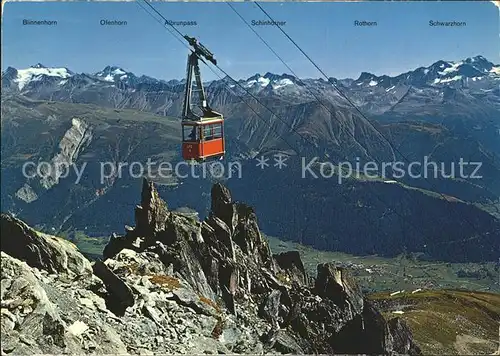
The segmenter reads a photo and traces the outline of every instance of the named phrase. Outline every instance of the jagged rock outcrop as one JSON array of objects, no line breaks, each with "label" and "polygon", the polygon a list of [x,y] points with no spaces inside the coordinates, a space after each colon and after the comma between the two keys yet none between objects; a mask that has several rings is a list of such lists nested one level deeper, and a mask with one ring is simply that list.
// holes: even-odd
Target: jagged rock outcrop
[{"label": "jagged rock outcrop", "polygon": [[340,306],[344,306],[349,310],[350,310],[353,316],[360,314],[363,310],[364,301],[362,292],[359,286],[345,269],[336,267],[331,264],[319,264],[317,270],[317,278],[316,278],[314,291],[321,297],[330,299]]},{"label": "jagged rock outcrop", "polygon": [[7,214],[2,213],[0,222],[1,226],[1,250],[13,257],[26,262],[30,266],[45,270],[51,273],[65,273],[73,275],[87,275],[92,274],[92,268],[90,262],[79,252],[74,244],[66,240],[58,238],[35,231],[23,222]]},{"label": "jagged rock outcrop", "polygon": [[408,326],[404,320],[398,317],[391,319],[388,323],[389,329],[392,335],[394,336],[393,339],[394,350],[401,354],[420,354],[421,352],[420,347],[413,341],[412,337],[408,337],[412,334]]},{"label": "jagged rock outcrop", "polygon": [[92,126],[84,120],[80,118],[74,117],[71,121],[71,125],[66,131],[60,141],[58,146],[58,150],[46,164],[38,166],[39,172],[35,172],[35,168],[28,165],[29,175],[35,176],[39,177],[38,181],[29,180],[20,187],[15,194],[17,198],[27,203],[31,203],[37,200],[43,192],[52,188],[59,183],[61,178],[63,178],[69,174],[70,168],[77,160],[86,147],[90,144],[93,138]]},{"label": "jagged rock outcrop", "polygon": [[301,285],[308,285],[309,279],[306,272],[298,251],[288,251],[273,256],[278,266],[281,270],[286,271],[287,276],[293,281]]},{"label": "jagged rock outcrop", "polygon": [[[228,189],[219,183],[212,187],[212,210],[207,219],[201,221],[169,210],[152,183],[144,181],[140,207],[135,208],[136,226],[128,229],[124,236],[113,235],[103,254],[104,260],[94,262],[93,271],[84,278],[75,273],[63,280],[58,273],[62,268],[50,259],[61,254],[55,252],[62,244],[45,244],[44,238],[16,219],[2,214],[2,265],[12,266],[6,275],[2,270],[2,329],[7,331],[5,339],[2,332],[2,347],[5,352],[25,351],[59,353],[68,352],[125,353],[140,354],[151,352],[160,354],[183,353],[253,353],[337,354],[359,353],[372,354],[419,353],[408,329],[398,322],[389,323],[363,296],[359,287],[347,271],[330,264],[320,264],[314,284],[310,282],[298,253],[290,252],[273,256],[267,242],[259,230],[255,212],[248,205],[234,202]],[[38,327],[26,344],[22,337],[34,326],[15,316],[24,297],[19,292],[19,282],[10,282],[4,293],[3,279],[13,280],[15,268],[30,273],[32,293],[43,299],[46,310],[36,316],[38,325],[51,325],[45,329]],[[3,241],[23,233],[31,245],[4,250]],[[45,254],[36,259],[28,246],[38,246]],[[4,220],[7,228],[18,232],[4,237]],[[34,310],[21,311],[30,318]],[[28,260],[33,272],[20,260]],[[9,346],[4,349],[4,339]]]}]

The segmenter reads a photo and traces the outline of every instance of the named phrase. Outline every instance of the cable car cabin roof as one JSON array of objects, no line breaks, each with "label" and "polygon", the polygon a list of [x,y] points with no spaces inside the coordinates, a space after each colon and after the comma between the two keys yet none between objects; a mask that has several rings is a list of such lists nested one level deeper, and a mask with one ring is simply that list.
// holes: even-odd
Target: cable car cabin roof
[{"label": "cable car cabin roof", "polygon": [[214,117],[210,117],[200,118],[200,120],[182,120],[182,125],[190,125],[194,126],[212,124],[222,123],[224,120],[221,114],[220,116]]}]

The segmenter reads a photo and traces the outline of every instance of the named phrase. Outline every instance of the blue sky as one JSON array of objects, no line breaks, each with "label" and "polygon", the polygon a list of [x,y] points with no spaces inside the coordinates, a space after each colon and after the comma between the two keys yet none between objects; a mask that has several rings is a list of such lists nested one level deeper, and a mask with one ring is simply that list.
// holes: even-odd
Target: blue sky
[{"label": "blue sky", "polygon": [[[286,21],[284,29],[316,62],[327,74],[338,78],[357,77],[362,71],[393,75],[422,66],[429,65],[440,59],[457,60],[481,54],[495,63],[499,63],[499,9],[489,2],[365,2],[343,3],[261,3],[275,20]],[[138,75],[143,74],[163,79],[183,78],[184,74],[187,49],[140,7],[135,2],[9,2],[4,5],[2,24],[2,70],[9,66],[24,68],[39,62],[47,66],[64,66],[76,72],[96,72],[108,65],[117,65]],[[284,66],[225,3],[153,2],[155,8],[170,20],[196,21],[198,26],[178,27],[181,32],[195,36],[213,52],[224,70],[236,78],[245,78],[256,73],[282,73],[288,71]],[[321,77],[318,72],[283,35],[277,28],[268,26],[255,28],[301,77]],[[246,2],[232,4],[247,21],[268,19],[254,4]],[[446,21],[466,21],[468,26],[459,28],[437,28],[428,26],[429,20]],[[58,20],[58,26],[22,26],[22,19],[45,20]],[[100,19],[128,21],[128,26],[100,26]],[[354,20],[377,21],[378,27],[353,27]],[[211,72],[203,68],[204,80],[214,79]]]}]

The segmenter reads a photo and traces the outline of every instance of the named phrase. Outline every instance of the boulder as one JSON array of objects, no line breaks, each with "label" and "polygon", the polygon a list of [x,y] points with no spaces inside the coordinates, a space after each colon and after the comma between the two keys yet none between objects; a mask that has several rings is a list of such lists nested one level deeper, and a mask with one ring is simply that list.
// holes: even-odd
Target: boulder
[{"label": "boulder", "polygon": [[359,315],[363,310],[363,294],[359,286],[349,272],[344,268],[339,268],[329,262],[324,264],[319,264],[317,268],[317,277],[315,283],[314,292],[320,296],[331,300],[341,308],[349,308],[352,315]]},{"label": "boulder", "polygon": [[[86,315],[78,309],[78,301],[67,298],[70,291],[62,287],[60,288],[53,284],[51,286],[39,270],[31,268],[28,264],[1,252],[1,277],[4,290],[1,303],[2,310],[1,329],[1,342],[2,354],[7,353],[19,355],[48,354],[82,354],[82,337],[88,338],[89,326],[78,319],[82,318],[86,319],[95,331],[98,324],[103,331],[102,335],[95,335],[96,352],[103,354],[126,354],[126,348],[117,335],[101,320],[92,312]],[[80,328],[81,324],[85,324],[85,330]]]},{"label": "boulder", "polygon": [[134,305],[134,296],[131,288],[110,269],[106,264],[101,261],[96,261],[93,266],[94,274],[102,280],[108,291],[108,300],[107,300],[110,310],[114,310],[115,314],[123,315],[126,308]]},{"label": "boulder", "polygon": [[300,255],[298,251],[288,251],[273,256],[275,261],[281,272],[286,274],[286,275],[291,281],[303,286],[307,286],[309,282],[308,277],[301,259]]}]

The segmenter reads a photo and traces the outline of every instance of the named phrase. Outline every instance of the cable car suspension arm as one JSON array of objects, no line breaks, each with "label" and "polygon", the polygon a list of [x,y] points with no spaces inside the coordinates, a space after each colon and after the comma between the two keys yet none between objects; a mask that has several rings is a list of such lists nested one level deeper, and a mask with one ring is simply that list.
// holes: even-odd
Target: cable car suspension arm
[{"label": "cable car suspension arm", "polygon": [[208,104],[201,76],[199,65],[199,60],[206,64],[204,60],[205,59],[217,66],[217,62],[211,52],[194,38],[184,35],[183,36],[193,48],[188,57],[186,73],[186,85],[182,115],[183,119],[194,120],[200,120],[199,116],[194,113],[191,109],[191,99],[193,90],[192,86],[193,76],[194,71],[195,80],[202,111],[204,116],[214,116],[214,113]]}]

